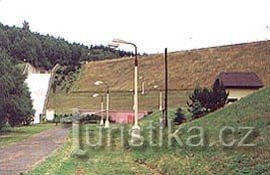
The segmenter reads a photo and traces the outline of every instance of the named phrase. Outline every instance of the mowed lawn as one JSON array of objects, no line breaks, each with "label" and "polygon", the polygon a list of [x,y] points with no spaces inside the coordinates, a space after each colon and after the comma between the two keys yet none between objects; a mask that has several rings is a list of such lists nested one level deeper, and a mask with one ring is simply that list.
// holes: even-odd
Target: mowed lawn
[{"label": "mowed lawn", "polygon": [[[61,114],[67,114],[72,113],[72,108],[91,109],[100,110],[100,97],[96,98],[92,97],[94,93],[60,93],[50,94],[50,97],[48,107],[56,110],[56,113]],[[133,94],[130,92],[110,92],[110,110],[129,110],[127,111],[133,110]],[[143,110],[152,111],[159,109],[159,91],[148,91],[143,95],[139,94],[139,110]],[[186,90],[182,91],[170,91],[168,99],[168,106],[171,108],[176,108],[181,106],[185,106],[189,95],[191,91]],[[104,109],[106,102],[104,97],[104,99]],[[163,96],[164,99],[164,93]]]},{"label": "mowed lawn", "polygon": [[18,127],[11,128],[10,131],[4,131],[6,132],[0,131],[0,147],[1,147],[16,143],[28,138],[34,135],[42,132],[46,130],[54,127],[54,124],[38,124],[34,125]]},{"label": "mowed lawn", "polygon": [[[266,88],[258,92],[241,100],[237,103],[201,118],[184,124],[179,126],[174,126],[170,129],[165,129],[161,133],[158,120],[160,115],[158,111],[140,121],[141,129],[141,134],[144,139],[143,145],[135,147],[129,145],[130,136],[128,133],[130,125],[125,125],[123,129],[123,135],[121,135],[121,125],[113,125],[113,129],[109,130],[102,129],[103,136],[101,139],[102,146],[91,147],[89,142],[94,143],[99,139],[97,132],[100,129],[95,125],[84,125],[80,128],[82,149],[86,151],[85,156],[81,157],[72,156],[72,146],[71,137],[61,150],[57,152],[29,174],[63,174],[67,175],[72,174],[170,174],[259,174],[270,175],[270,103],[270,88]],[[202,146],[190,146],[190,142],[194,145],[199,143],[200,139],[198,130],[188,131],[193,127],[202,127],[204,140]],[[240,141],[247,135],[248,130],[242,127],[255,127],[243,144],[254,144],[254,146],[239,146]],[[228,131],[224,133],[222,141],[220,139],[220,132],[225,126],[234,128],[235,132]],[[177,130],[180,131],[175,133],[179,136],[180,140],[172,138],[171,143],[168,138]],[[231,147],[225,147],[221,142],[230,143],[235,140],[237,142]],[[163,138],[162,146],[150,145],[159,143],[160,138]],[[113,138],[108,141],[107,136],[110,132]],[[173,111],[170,111],[170,118],[173,119]],[[189,137],[196,135],[190,141]],[[149,137],[153,138],[153,142],[150,141]],[[151,129],[153,135],[149,134]],[[125,139],[121,143],[121,138]],[[154,128],[150,127],[151,123]]]}]

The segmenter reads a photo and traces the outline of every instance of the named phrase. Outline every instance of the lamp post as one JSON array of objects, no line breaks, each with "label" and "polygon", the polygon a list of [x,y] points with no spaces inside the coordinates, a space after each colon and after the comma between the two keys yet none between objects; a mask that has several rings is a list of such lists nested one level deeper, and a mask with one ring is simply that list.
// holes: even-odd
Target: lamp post
[{"label": "lamp post", "polygon": [[[110,127],[109,116],[109,102],[110,98],[109,91],[109,87],[110,86],[106,85],[107,89],[106,94],[106,117],[105,124],[105,128],[109,128]],[[103,84],[105,84],[101,81],[97,81],[93,84],[99,86]]]},{"label": "lamp post", "polygon": [[135,50],[134,68],[134,117],[135,121],[133,126],[132,129],[132,141],[134,141],[140,139],[140,128],[138,124],[138,65],[137,50],[137,46],[133,43],[117,39],[114,39],[109,45],[109,47],[116,48],[118,48],[120,44],[124,44],[133,46]]},{"label": "lamp post", "polygon": [[[101,100],[100,103],[100,113],[101,117],[100,124],[102,127],[104,124],[104,118],[103,114],[104,108],[103,95],[100,95]],[[99,96],[99,94],[94,94],[93,97],[95,98]]]}]

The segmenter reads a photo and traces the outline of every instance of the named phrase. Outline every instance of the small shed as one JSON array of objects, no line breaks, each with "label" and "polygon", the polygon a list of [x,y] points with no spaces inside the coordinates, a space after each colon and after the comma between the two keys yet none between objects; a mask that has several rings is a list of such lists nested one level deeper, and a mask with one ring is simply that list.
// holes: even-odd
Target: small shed
[{"label": "small shed", "polygon": [[54,120],[55,110],[53,109],[47,109],[46,112],[46,120],[49,121],[53,121]]},{"label": "small shed", "polygon": [[253,93],[264,86],[261,80],[257,75],[256,73],[252,72],[223,72],[218,75],[217,79],[223,83],[225,87],[227,92],[229,92],[228,102],[233,102],[238,100],[248,95]]}]

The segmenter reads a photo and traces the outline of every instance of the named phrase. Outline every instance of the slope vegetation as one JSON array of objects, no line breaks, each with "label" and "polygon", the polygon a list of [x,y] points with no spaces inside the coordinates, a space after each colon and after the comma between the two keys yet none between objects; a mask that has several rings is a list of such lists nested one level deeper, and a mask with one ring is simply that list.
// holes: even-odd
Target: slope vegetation
[{"label": "slope vegetation", "polygon": [[[172,148],[166,148],[166,143],[164,147],[158,148],[147,146],[132,150],[134,159],[145,162],[147,164],[158,169],[166,174],[270,174],[270,141],[269,137],[270,131],[270,87],[268,87],[245,98],[244,98],[237,103],[197,120],[183,124],[181,129],[178,134],[184,145],[179,148],[179,144],[175,141]],[[188,137],[199,134],[196,132],[189,132],[188,130],[193,127],[202,127],[204,132],[205,139],[204,146],[194,147],[187,146]],[[224,147],[220,138],[220,134],[223,128],[226,127],[234,128],[234,131],[223,132],[222,137],[226,143],[232,143],[235,139],[235,144],[231,147]],[[158,121],[159,114],[153,114],[153,116],[145,120],[143,126],[147,125],[154,120]],[[243,146],[239,145],[240,141],[246,136],[249,130],[247,128],[253,128],[253,130],[244,141],[244,144],[250,144],[254,146]],[[198,138],[193,138],[193,143],[199,143]],[[178,128],[179,127],[174,127],[173,131]],[[145,138],[148,137],[146,133]]]},{"label": "slope vegetation", "polygon": [[[215,78],[220,72],[227,71],[256,72],[266,86],[270,84],[270,41],[261,41],[263,42],[258,42],[243,44],[218,47],[177,52],[169,54],[169,88],[174,90],[193,89],[196,85],[211,86]],[[110,86],[112,90],[119,91],[127,91],[133,88],[133,62],[132,58],[123,58],[121,59],[91,62],[83,66],[83,72],[72,91],[80,92],[91,91],[96,91],[101,88],[93,86],[93,83],[98,80],[104,81]],[[159,85],[161,88],[163,84],[163,64],[164,66],[163,55],[159,54],[140,58],[140,75],[142,79],[140,81],[145,81],[146,89],[148,90],[153,89],[153,85]]]},{"label": "slope vegetation", "polygon": [[[35,169],[31,174],[43,174],[48,171],[51,174],[57,174],[65,172],[65,174],[103,174],[263,174],[265,175],[270,173],[270,141],[269,137],[270,131],[270,86],[247,97],[232,105],[199,119],[180,125],[180,131],[176,133],[183,143],[183,147],[179,144],[173,138],[172,145],[168,147],[167,141],[168,133],[174,133],[179,127],[174,125],[170,131],[165,129],[163,133],[163,143],[162,147],[150,145],[149,136],[149,124],[152,123],[151,128],[157,126],[152,134],[153,140],[153,144],[157,144],[160,138],[160,131],[158,127],[159,113],[155,113],[144,119],[140,122],[142,134],[144,138],[144,144],[139,147],[131,147],[126,145],[131,136],[124,134],[124,147],[121,147],[120,139],[122,138],[120,126],[114,125],[114,127],[110,132],[113,138],[110,146],[106,146],[107,140],[102,140],[103,146],[92,147],[88,145],[86,139],[86,128],[91,131],[91,141],[97,141],[99,134],[99,128],[94,125],[85,125],[81,128],[82,138],[82,148],[88,153],[84,159],[79,159],[75,157],[69,156],[70,152],[71,142],[69,142],[58,152]],[[204,131],[205,139],[203,146],[192,147],[187,144],[187,137],[199,134],[196,132],[187,132],[191,127],[202,127]],[[230,143],[235,139],[235,145],[231,147],[223,147],[218,136],[225,126],[234,128],[236,132],[228,132],[223,135],[226,143]],[[254,144],[254,146],[239,146],[239,143],[249,131],[243,127],[255,127],[244,143],[247,144]],[[193,144],[199,143],[199,138],[193,137]],[[129,126],[126,126],[126,134],[130,130]],[[55,160],[60,163],[55,167]],[[105,135],[107,130],[103,130]],[[105,160],[104,157],[110,158]],[[170,115],[171,119],[174,116]],[[94,131],[97,131],[95,136]]]}]

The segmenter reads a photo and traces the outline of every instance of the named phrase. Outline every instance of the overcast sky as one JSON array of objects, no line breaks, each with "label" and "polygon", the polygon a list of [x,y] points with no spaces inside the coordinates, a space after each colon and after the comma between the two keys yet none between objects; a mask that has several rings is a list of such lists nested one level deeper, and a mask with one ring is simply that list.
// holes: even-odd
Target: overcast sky
[{"label": "overcast sky", "polygon": [[21,26],[24,19],[29,22],[32,31],[55,36],[60,36],[72,42],[79,42],[87,45],[94,44],[102,44],[107,45],[113,38],[117,38],[135,42],[138,46],[140,52],[157,53],[162,53],[165,46],[172,51],[206,47],[270,39],[270,31],[268,26],[270,26],[270,0],[0,0],[0,22],[10,25]]}]

